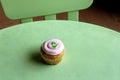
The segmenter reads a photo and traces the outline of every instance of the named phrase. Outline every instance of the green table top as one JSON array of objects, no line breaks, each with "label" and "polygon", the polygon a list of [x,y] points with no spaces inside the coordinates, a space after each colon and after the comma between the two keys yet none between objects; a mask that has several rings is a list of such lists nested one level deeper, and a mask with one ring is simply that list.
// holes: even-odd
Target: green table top
[{"label": "green table top", "polygon": [[[0,31],[0,80],[120,80],[120,33],[95,25],[80,22],[68,21],[37,21],[39,22],[34,22],[22,24],[11,27],[1,30]],[[63,42],[65,46],[65,54],[61,63],[57,65],[47,65],[41,62],[39,51],[40,47],[40,45],[46,40],[51,38],[57,38],[63,41]]]}]

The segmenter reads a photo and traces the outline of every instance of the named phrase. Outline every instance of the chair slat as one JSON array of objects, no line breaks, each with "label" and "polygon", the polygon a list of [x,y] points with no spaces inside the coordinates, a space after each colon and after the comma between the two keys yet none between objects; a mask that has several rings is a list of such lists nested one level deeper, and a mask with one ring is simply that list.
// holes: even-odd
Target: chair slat
[{"label": "chair slat", "polygon": [[31,18],[24,18],[26,19],[21,19],[21,23],[32,22],[34,20]]},{"label": "chair slat", "polygon": [[56,20],[56,14],[52,14],[54,15],[48,15],[44,16],[44,19],[47,20]]},{"label": "chair slat", "polygon": [[67,17],[68,20],[79,21],[79,11],[70,11],[72,12],[68,12]]}]

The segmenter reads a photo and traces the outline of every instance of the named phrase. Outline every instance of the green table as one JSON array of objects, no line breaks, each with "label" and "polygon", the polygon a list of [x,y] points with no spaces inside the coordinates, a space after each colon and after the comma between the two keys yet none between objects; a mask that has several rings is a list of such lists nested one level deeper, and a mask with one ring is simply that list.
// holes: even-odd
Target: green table
[{"label": "green table", "polygon": [[[81,22],[67,21],[56,21],[52,20],[54,21],[41,21],[22,24],[11,27],[1,30],[0,31],[0,80],[120,80],[120,33],[95,25],[85,23]],[[63,42],[65,46],[65,54],[61,63],[57,65],[49,65],[42,63],[39,52],[40,46],[45,40],[49,39],[51,38],[57,38],[63,41]]]}]

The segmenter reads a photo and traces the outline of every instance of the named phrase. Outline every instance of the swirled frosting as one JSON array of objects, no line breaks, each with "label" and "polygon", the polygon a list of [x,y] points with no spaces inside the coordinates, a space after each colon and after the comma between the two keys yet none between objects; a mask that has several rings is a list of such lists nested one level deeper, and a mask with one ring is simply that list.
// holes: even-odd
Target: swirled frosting
[{"label": "swirled frosting", "polygon": [[42,46],[43,51],[47,54],[50,55],[56,55],[63,51],[64,47],[63,43],[61,43],[63,42],[57,39],[51,39],[46,41],[45,41]]}]

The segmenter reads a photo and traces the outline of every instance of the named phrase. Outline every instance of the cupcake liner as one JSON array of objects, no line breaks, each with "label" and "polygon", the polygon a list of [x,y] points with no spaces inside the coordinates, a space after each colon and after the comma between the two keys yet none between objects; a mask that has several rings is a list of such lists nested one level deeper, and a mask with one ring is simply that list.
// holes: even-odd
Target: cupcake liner
[{"label": "cupcake liner", "polygon": [[44,61],[48,64],[54,64],[52,65],[57,64],[61,61],[64,54],[64,50],[60,53],[56,55],[50,55],[46,54],[41,48],[41,52],[40,50],[41,53],[41,56]]}]

